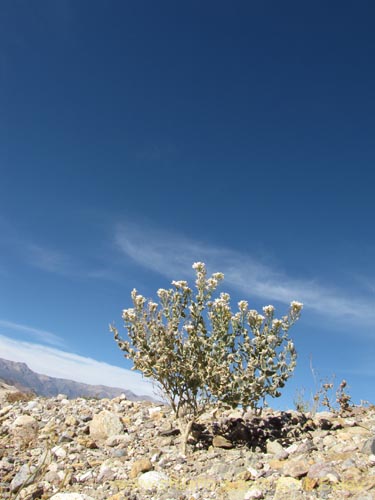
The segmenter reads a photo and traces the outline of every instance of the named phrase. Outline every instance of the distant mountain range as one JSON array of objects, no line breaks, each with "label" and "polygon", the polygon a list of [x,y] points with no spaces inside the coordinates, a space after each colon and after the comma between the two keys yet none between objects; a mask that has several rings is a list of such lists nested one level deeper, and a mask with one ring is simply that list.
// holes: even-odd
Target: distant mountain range
[{"label": "distant mountain range", "polygon": [[102,385],[90,385],[66,379],[62,379],[39,374],[31,370],[26,363],[12,361],[0,358],[0,378],[7,384],[17,387],[20,391],[27,392],[33,392],[39,396],[52,397],[60,394],[64,394],[69,398],[84,397],[113,398],[121,394],[125,394],[128,399],[133,401],[142,400],[154,401],[150,396],[136,395],[132,391],[122,388],[110,387]]}]

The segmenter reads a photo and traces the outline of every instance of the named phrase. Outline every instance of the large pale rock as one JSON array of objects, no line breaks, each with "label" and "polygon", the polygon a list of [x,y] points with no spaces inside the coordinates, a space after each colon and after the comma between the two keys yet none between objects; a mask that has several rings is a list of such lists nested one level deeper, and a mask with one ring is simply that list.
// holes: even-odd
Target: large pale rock
[{"label": "large pale rock", "polygon": [[93,439],[106,439],[109,437],[119,434],[123,431],[123,425],[119,417],[115,414],[107,410],[104,410],[99,413],[95,414],[90,424],[90,434]]},{"label": "large pale rock", "polygon": [[145,490],[151,490],[155,488],[159,490],[167,489],[169,485],[169,477],[165,473],[161,472],[153,471],[149,471],[141,475],[138,479],[138,483],[139,487]]},{"label": "large pale rock", "polygon": [[38,431],[38,424],[36,420],[32,417],[28,415],[22,415],[17,417],[12,426],[12,434],[17,438],[19,438],[25,441],[30,441],[37,437]]}]

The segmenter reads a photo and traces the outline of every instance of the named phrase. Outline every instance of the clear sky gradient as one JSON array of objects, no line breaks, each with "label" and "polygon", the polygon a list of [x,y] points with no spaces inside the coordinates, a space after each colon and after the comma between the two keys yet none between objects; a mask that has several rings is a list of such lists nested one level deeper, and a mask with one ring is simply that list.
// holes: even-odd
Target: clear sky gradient
[{"label": "clear sky gradient", "polygon": [[318,379],[347,379],[354,401],[375,401],[375,238],[374,234],[375,146],[375,5],[373,1],[285,2],[138,0],[133,2],[80,0],[2,0],[0,12],[0,357],[25,361],[35,371],[95,383],[108,383],[144,393],[148,389],[120,353],[107,328],[111,321],[121,326],[121,310],[130,306],[130,292],[134,286],[150,299],[173,279],[193,279],[192,262],[205,261],[210,272],[223,271],[226,278],[220,290],[230,292],[234,303],[245,298],[253,309],[273,303],[282,316],[293,299],[306,304],[300,322],[290,331],[299,353],[298,366],[281,399],[273,405],[292,407],[297,389],[306,388],[306,398],[314,388],[310,358]]}]

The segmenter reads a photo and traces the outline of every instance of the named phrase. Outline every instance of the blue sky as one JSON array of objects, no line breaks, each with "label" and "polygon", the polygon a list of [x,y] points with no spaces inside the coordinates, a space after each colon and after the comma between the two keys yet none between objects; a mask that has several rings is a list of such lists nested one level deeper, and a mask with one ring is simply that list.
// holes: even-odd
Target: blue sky
[{"label": "blue sky", "polygon": [[336,375],[337,382],[347,378],[354,401],[375,400],[375,344],[374,187],[375,45],[373,1],[296,2],[149,1],[126,2],[4,0],[0,6],[0,357],[22,360],[41,373],[132,388],[136,392],[147,392],[149,388],[130,368],[108,332],[108,323],[121,324],[121,309],[130,306],[130,292],[134,286],[149,298],[173,279],[193,279],[192,262],[205,261],[209,271],[226,273],[221,290],[230,292],[234,303],[245,298],[256,309],[272,302],[282,316],[293,299],[306,304],[299,323],[290,331],[299,354],[297,371],[274,406],[292,406],[297,389],[315,390],[310,357],[319,379]]}]

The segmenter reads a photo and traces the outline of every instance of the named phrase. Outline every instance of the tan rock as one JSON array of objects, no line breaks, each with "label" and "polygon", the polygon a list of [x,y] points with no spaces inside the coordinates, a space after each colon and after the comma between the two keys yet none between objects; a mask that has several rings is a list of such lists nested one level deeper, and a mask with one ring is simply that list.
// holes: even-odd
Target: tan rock
[{"label": "tan rock", "polygon": [[297,498],[296,493],[302,492],[302,483],[296,479],[289,477],[280,477],[276,483],[276,487],[275,494],[272,500],[289,500],[292,498]]},{"label": "tan rock", "polygon": [[304,477],[302,481],[302,486],[304,491],[312,491],[318,484],[318,480],[316,479],[311,478],[307,477]]},{"label": "tan rock", "polygon": [[132,479],[136,478],[140,473],[142,473],[150,471],[154,468],[151,462],[148,458],[143,458],[133,463],[129,476]]},{"label": "tan rock", "polygon": [[78,420],[74,416],[70,415],[68,415],[65,420],[65,424],[68,426],[76,426],[78,424]]},{"label": "tan rock", "polygon": [[300,478],[307,475],[308,471],[309,471],[310,465],[306,460],[300,459],[302,460],[296,459],[295,460],[291,460],[286,462],[282,469],[282,473],[287,476],[290,476],[294,478]]},{"label": "tan rock", "polygon": [[212,444],[214,447],[221,448],[229,449],[233,448],[233,443],[224,437],[219,435],[215,435],[213,439]]},{"label": "tan rock", "polygon": [[279,470],[283,468],[285,464],[285,461],[283,461],[276,459],[271,459],[273,460],[269,460],[268,463],[271,468],[275,470]]}]

